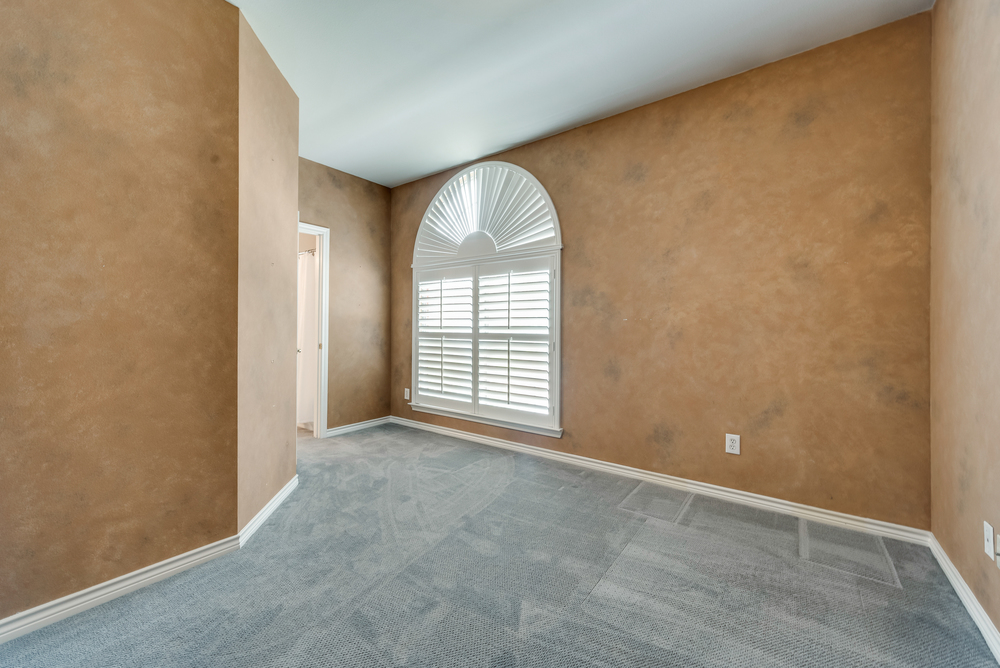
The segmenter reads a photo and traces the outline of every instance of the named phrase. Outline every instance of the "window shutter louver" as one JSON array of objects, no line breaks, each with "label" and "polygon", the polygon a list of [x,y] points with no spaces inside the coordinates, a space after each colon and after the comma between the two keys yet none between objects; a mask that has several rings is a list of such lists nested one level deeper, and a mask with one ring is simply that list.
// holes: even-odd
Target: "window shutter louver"
[{"label": "window shutter louver", "polygon": [[523,341],[511,338],[504,340],[481,340],[479,347],[479,404],[542,414],[549,414],[549,344],[545,342]]},{"label": "window shutter louver", "polygon": [[455,179],[440,192],[429,208],[415,245],[415,259],[433,260],[447,258],[455,254],[468,234],[475,231],[487,232],[501,252],[542,246],[556,239],[555,221],[551,207],[538,184],[506,166],[494,163],[475,167]]},{"label": "window shutter louver", "polygon": [[417,392],[423,395],[471,404],[473,380],[473,280],[469,277],[449,279],[445,278],[420,281],[418,287],[418,299]]},{"label": "window shutter louver", "polygon": [[481,276],[479,280],[479,333],[506,332],[526,333],[547,335],[549,331],[550,309],[550,279],[548,270],[529,272],[510,272],[499,275]]},{"label": "window shutter louver", "polygon": [[550,413],[550,317],[551,291],[549,270],[481,274],[478,283],[479,297],[478,346],[478,399],[479,405],[546,415]]}]

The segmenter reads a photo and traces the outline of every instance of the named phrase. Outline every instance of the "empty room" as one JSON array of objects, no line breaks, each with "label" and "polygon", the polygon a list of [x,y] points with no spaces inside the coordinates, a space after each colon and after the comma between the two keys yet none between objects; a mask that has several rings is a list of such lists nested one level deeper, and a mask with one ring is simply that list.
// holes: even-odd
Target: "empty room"
[{"label": "empty room", "polygon": [[1000,0],[370,0],[0,0],[0,667],[294,666],[395,667],[997,667],[1000,648]]}]

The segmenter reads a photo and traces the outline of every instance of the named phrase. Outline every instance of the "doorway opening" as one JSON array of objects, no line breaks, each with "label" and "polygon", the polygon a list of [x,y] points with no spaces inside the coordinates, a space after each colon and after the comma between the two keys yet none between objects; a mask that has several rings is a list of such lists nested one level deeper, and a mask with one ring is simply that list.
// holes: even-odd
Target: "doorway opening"
[{"label": "doorway opening", "polygon": [[297,326],[297,372],[296,395],[296,421],[299,432],[307,431],[317,438],[325,438],[327,429],[328,328],[329,240],[329,229],[299,222]]}]

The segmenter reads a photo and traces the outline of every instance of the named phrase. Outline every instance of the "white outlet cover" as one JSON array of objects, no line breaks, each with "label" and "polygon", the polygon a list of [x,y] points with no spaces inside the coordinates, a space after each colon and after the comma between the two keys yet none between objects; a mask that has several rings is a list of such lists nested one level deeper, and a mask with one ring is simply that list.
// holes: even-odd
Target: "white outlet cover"
[{"label": "white outlet cover", "polygon": [[725,449],[726,453],[738,455],[740,454],[740,436],[738,435],[726,433],[726,447]]},{"label": "white outlet cover", "polygon": [[994,542],[994,529],[989,523],[984,521],[984,547],[985,551],[991,560],[995,559]]},{"label": "white outlet cover", "polygon": [[404,399],[409,401],[410,397],[410,392],[409,388],[405,388],[404,391]]}]

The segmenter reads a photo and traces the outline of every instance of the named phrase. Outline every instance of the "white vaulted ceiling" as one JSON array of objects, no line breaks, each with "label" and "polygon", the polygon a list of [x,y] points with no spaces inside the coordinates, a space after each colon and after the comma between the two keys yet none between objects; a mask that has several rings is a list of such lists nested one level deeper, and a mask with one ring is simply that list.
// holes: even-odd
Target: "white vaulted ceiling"
[{"label": "white vaulted ceiling", "polygon": [[300,99],[300,152],[304,157],[384,185],[393,186],[711,82],[931,8],[934,0],[239,0],[235,1]]}]

